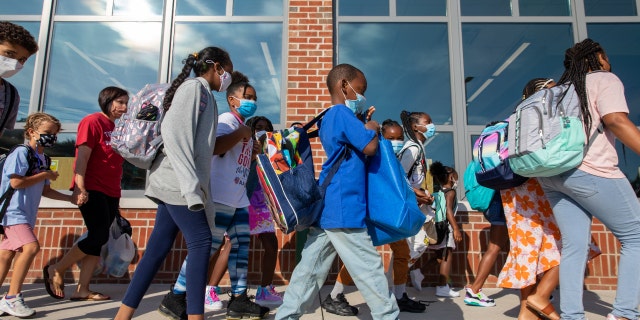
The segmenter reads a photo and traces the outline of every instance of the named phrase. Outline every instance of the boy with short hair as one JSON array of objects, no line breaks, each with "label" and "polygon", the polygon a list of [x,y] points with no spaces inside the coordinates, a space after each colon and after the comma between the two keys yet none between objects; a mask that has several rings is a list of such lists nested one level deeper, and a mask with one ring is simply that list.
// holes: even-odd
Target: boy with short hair
[{"label": "boy with short hair", "polygon": [[[326,190],[325,205],[317,227],[311,227],[302,254],[302,258],[294,270],[282,304],[276,315],[276,319],[299,319],[311,306],[327,276],[336,254],[341,257],[370,309],[373,319],[397,319],[399,312],[396,300],[388,289],[381,258],[375,249],[368,234],[364,220],[366,215],[365,164],[365,156],[375,154],[378,147],[377,133],[379,129],[378,123],[372,120],[364,124],[355,116],[365,110],[366,101],[364,95],[367,85],[366,78],[360,70],[348,64],[336,65],[329,73],[327,83],[333,106],[325,115],[319,124],[319,136],[328,158],[320,175],[320,184],[322,184],[332,166],[343,157],[343,153],[347,150],[348,154],[343,160]],[[342,302],[337,300],[333,302],[338,305]]]},{"label": "boy with short hair", "polygon": [[6,21],[0,21],[0,137],[6,128],[13,129],[16,121],[20,101],[20,97],[16,88],[5,79],[14,75],[20,71],[29,57],[38,51],[38,47],[37,43],[33,37],[27,30],[20,26]]}]

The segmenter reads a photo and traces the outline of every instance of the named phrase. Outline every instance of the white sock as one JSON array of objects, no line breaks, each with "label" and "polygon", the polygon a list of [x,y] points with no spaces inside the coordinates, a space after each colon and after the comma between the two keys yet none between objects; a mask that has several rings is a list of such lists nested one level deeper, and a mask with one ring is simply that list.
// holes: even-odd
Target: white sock
[{"label": "white sock", "polygon": [[406,284],[403,284],[399,285],[395,285],[394,290],[394,294],[397,300],[402,299],[403,295],[406,291]]},{"label": "white sock", "polygon": [[336,281],[334,286],[333,289],[330,294],[331,298],[335,300],[338,294],[340,294],[344,292],[344,290],[345,286],[341,283],[338,281]]}]

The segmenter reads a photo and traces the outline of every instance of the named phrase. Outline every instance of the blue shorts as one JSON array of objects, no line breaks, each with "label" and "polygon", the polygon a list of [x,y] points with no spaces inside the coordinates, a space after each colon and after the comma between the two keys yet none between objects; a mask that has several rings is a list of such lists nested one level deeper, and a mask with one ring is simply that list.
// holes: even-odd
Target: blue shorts
[{"label": "blue shorts", "polygon": [[485,217],[491,225],[495,225],[499,226],[506,225],[506,220],[501,198],[499,189],[498,191],[497,189],[494,195],[487,210],[483,213]]}]

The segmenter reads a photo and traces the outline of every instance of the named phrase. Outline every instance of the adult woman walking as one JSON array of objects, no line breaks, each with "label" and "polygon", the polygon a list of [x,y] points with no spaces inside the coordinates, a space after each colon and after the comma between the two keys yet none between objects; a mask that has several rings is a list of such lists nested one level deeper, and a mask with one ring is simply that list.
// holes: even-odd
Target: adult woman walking
[{"label": "adult woman walking", "polygon": [[565,71],[557,83],[574,85],[580,100],[588,145],[583,161],[576,169],[551,177],[538,179],[549,200],[562,235],[562,256],[560,267],[561,319],[584,319],[584,307],[582,302],[584,281],[583,277],[588,256],[591,220],[595,216],[614,234],[621,244],[617,290],[613,310],[606,319],[637,319],[640,314],[637,309],[640,302],[640,274],[636,268],[640,259],[640,204],[628,180],[617,166],[618,160],[614,142],[616,138],[640,155],[640,130],[629,120],[623,85],[618,77],[610,72],[611,66],[603,48],[591,39],[586,39],[565,51]]},{"label": "adult woman walking", "polygon": [[43,274],[47,291],[53,298],[64,299],[64,274],[74,263],[81,262],[82,265],[75,294],[71,296],[70,300],[107,300],[111,297],[89,290],[89,284],[94,270],[100,258],[101,247],[108,241],[110,226],[118,212],[121,189],[122,168],[123,158],[112,149],[110,143],[110,134],[115,126],[114,121],[122,116],[127,110],[127,105],[129,98],[127,91],[117,87],[106,87],[100,93],[98,99],[101,112],[92,113],[81,120],[78,126],[74,167],[74,178],[71,187],[73,191],[72,198],[76,200],[88,231],[87,237],[76,244],[55,264],[44,267]]},{"label": "adult woman walking", "polygon": [[[197,53],[190,54],[185,61],[182,71],[173,81],[165,96],[163,106],[167,111],[162,123],[162,132],[164,147],[150,170],[148,186],[144,194],[158,204],[155,225],[147,243],[147,248],[134,274],[115,319],[131,319],[145,293],[172,246],[179,231],[181,231],[186,243],[190,262],[186,268],[187,308],[188,320],[204,319],[204,296],[212,235],[208,222],[213,222],[214,212],[209,183],[212,158],[216,139],[217,115],[217,106],[211,91],[225,91],[231,82],[232,62],[227,52],[217,47],[207,47]],[[187,79],[192,69],[197,78]],[[176,318],[186,318],[183,313]]]}]

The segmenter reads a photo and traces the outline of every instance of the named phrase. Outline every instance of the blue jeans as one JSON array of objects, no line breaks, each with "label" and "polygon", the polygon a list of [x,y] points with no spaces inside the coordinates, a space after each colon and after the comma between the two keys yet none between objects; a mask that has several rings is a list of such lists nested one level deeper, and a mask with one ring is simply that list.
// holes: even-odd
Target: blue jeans
[{"label": "blue jeans", "polygon": [[[231,284],[232,294],[239,295],[246,291],[247,286],[248,263],[250,242],[249,223],[249,215],[246,208],[235,208],[216,203],[215,229],[212,232],[211,255],[219,249],[222,243],[226,231],[231,245],[228,262],[228,270]],[[179,276],[174,286],[174,292],[179,293],[185,293],[187,290],[186,283],[187,263],[188,255],[184,261],[180,270]]]},{"label": "blue jeans", "polygon": [[342,260],[371,311],[372,318],[394,320],[398,318],[399,311],[395,297],[390,293],[384,271],[381,258],[372,243],[366,229],[329,229],[325,230],[311,227],[309,231],[308,237],[303,250],[301,260],[295,268],[285,294],[283,303],[278,309],[275,319],[299,319],[312,305],[319,293],[319,289],[324,283],[337,253]]},{"label": "blue jeans", "polygon": [[574,169],[554,177],[538,178],[553,208],[555,218],[562,234],[562,255],[560,267],[560,287],[562,319],[585,319],[582,299],[583,295],[584,274],[587,261],[592,217],[596,217],[614,234],[621,244],[616,297],[613,307],[612,315],[636,320],[640,314],[637,309],[640,302],[640,273],[638,267],[640,260],[640,204],[630,184],[625,177],[616,179],[598,177],[580,170]]},{"label": "blue jeans", "polygon": [[204,296],[207,280],[207,273],[211,239],[211,234],[204,210],[195,212],[191,211],[185,206],[172,205],[161,203],[158,207],[154,227],[147,243],[146,249],[138,265],[128,288],[122,301],[123,304],[132,308],[137,308],[141,300],[160,267],[164,261],[176,238],[178,231],[182,231],[187,246],[188,254],[192,259],[188,269],[187,287],[189,292],[187,296],[187,314],[204,314]]}]

